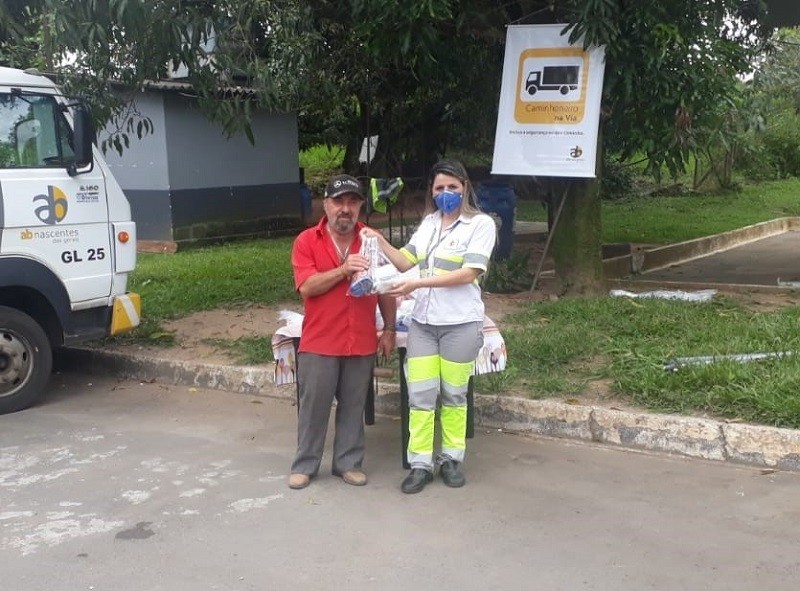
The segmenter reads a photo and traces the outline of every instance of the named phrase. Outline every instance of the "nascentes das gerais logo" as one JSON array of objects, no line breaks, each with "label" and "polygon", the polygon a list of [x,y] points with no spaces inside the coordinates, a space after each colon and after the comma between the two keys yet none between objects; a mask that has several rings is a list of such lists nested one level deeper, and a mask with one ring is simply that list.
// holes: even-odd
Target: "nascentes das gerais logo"
[{"label": "nascentes das gerais logo", "polygon": [[36,195],[33,199],[34,203],[44,200],[44,203],[35,209],[35,213],[40,220],[46,224],[53,225],[60,222],[66,217],[68,208],[68,203],[66,195],[61,189],[55,186],[49,185],[47,194],[42,194]]}]

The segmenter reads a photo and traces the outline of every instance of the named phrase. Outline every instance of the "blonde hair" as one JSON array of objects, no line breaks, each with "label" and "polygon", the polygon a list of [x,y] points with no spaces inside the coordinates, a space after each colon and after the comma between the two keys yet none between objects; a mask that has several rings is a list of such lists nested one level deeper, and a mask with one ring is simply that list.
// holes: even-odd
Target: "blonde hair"
[{"label": "blonde hair", "polygon": [[432,191],[434,180],[438,174],[444,174],[458,179],[464,186],[464,193],[460,209],[460,213],[468,217],[472,217],[482,212],[477,204],[477,196],[463,164],[457,160],[444,158],[438,161],[432,168],[429,177],[425,210],[425,214],[429,214],[435,212],[437,208],[433,199],[433,195]]}]

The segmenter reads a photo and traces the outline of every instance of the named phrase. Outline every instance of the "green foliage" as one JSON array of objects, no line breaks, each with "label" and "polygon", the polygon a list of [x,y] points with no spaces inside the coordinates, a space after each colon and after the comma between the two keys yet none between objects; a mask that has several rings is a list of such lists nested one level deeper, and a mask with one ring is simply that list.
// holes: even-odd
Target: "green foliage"
[{"label": "green foliage", "polygon": [[[139,115],[124,108],[148,80],[163,79],[169,70],[184,63],[201,108],[229,134],[243,133],[253,140],[249,119],[255,106],[298,113],[302,149],[317,144],[346,144],[345,168],[354,172],[361,138],[368,134],[381,136],[371,173],[423,177],[433,159],[453,149],[464,148],[489,154],[493,139],[506,25],[513,22],[568,22],[573,37],[606,46],[607,63],[604,93],[605,145],[624,158],[639,151],[651,158],[653,174],[659,174],[664,164],[672,174],[682,170],[695,146],[694,129],[719,127],[716,106],[729,100],[736,86],[735,74],[747,71],[764,33],[757,4],[749,0],[671,0],[655,3],[624,3],[620,0],[536,0],[502,3],[486,0],[415,0],[399,3],[393,0],[234,0],[181,2],[110,0],[37,0],[26,3],[10,0],[0,14],[0,60],[57,65],[69,91],[89,99],[102,122],[118,120],[110,145],[121,150],[132,132],[147,133]],[[237,83],[251,88],[247,94],[225,90]],[[215,41],[213,61],[207,53],[211,39]],[[112,80],[117,94],[109,93]]]},{"label": "green foliage", "polygon": [[791,176],[800,177],[800,116],[795,109],[785,109],[773,114],[766,129],[761,138],[767,158],[778,178]]},{"label": "green foliage", "polygon": [[301,150],[299,157],[300,166],[305,170],[305,182],[310,187],[318,194],[322,193],[325,184],[330,176],[341,172],[344,154],[344,147],[335,145],[315,145],[305,150]]},{"label": "green foliage", "polygon": [[501,293],[518,293],[529,288],[532,281],[532,274],[528,271],[529,254],[516,251],[506,260],[491,262],[482,287],[488,292]]},{"label": "green foliage", "polygon": [[601,181],[601,196],[605,199],[615,199],[624,198],[632,195],[634,191],[634,181],[636,174],[636,170],[628,163],[613,157],[606,156],[603,165]]},{"label": "green foliage", "polygon": [[[44,66],[45,62],[41,60],[40,47],[45,36],[39,31],[46,25],[47,21],[40,12],[41,2],[30,2],[23,0],[5,0],[0,5],[0,65],[20,68]],[[36,23],[28,30],[25,22]]]},{"label": "green foliage", "polygon": [[547,212],[545,204],[537,201],[527,200],[517,200],[515,220],[520,221],[530,221],[547,222]]},{"label": "green foliage", "polygon": [[[69,94],[85,97],[101,122],[114,122],[107,145],[122,151],[132,135],[148,134],[152,122],[126,107],[149,80],[160,80],[183,64],[200,108],[229,135],[242,133],[254,141],[250,118],[257,108],[297,112],[301,149],[318,144],[345,145],[344,170],[364,174],[357,157],[365,134],[381,137],[368,174],[421,179],[438,156],[460,150],[488,154],[493,141],[506,26],[510,23],[565,23],[572,39],[607,48],[602,118],[604,148],[625,161],[636,152],[647,155],[651,175],[682,173],[692,155],[704,158],[705,173],[713,174],[721,187],[734,186],[733,166],[752,146],[738,137],[749,130],[748,104],[737,76],[749,72],[768,33],[761,15],[762,3],[751,0],[666,0],[659,2],[625,2],[621,0],[529,0],[498,3],[493,0],[239,0],[172,2],[161,0],[36,0],[27,3],[11,0],[0,13],[0,61],[19,64],[21,59],[56,67]],[[596,277],[598,223],[592,195],[575,190],[565,216],[581,241],[557,237],[554,252],[564,252],[561,243],[580,247],[569,255],[557,258],[558,271],[573,285],[584,285]],[[786,154],[791,134],[775,139],[777,153]],[[781,174],[792,167],[768,155]],[[614,190],[621,190],[624,179],[617,175]],[[208,55],[212,38],[215,44],[213,59]]]},{"label": "green foliage", "polygon": [[605,147],[626,159],[638,151],[646,154],[650,161],[649,172],[659,177],[663,165],[673,174],[684,171],[689,158],[695,149],[693,129],[717,129],[715,107],[729,100],[736,92],[736,75],[748,72],[768,31],[757,18],[763,15],[751,12],[759,6],[747,0],[677,0],[629,4],[618,0],[586,0],[575,3],[579,15],[571,19],[573,39],[583,35],[586,43],[607,46],[604,91],[604,110],[607,116],[604,128]]},{"label": "green foliage", "polygon": [[740,158],[737,164],[739,169],[750,178],[761,179],[800,175],[800,91],[800,28],[778,29],[771,39],[768,47],[758,64],[752,80],[747,89],[747,107],[752,123],[738,138],[748,149],[745,158]]},{"label": "green foliage", "polygon": [[[36,0],[20,10],[5,12],[7,29],[0,17],[0,63],[25,67],[36,65],[57,73],[67,93],[79,97],[91,105],[99,124],[112,122],[116,128],[107,144],[117,150],[124,148],[134,130],[139,135],[146,134],[149,121],[128,109],[132,99],[148,82],[166,79],[171,70],[182,67],[201,108],[228,135],[243,133],[253,142],[250,118],[255,106],[276,110],[295,109],[299,105],[294,72],[304,67],[308,34],[304,27],[306,12],[304,3],[291,0],[235,0],[182,2],[110,0]],[[244,82],[249,88],[248,92],[230,91],[231,87]],[[282,84],[276,84],[276,76],[282,79]]]}]

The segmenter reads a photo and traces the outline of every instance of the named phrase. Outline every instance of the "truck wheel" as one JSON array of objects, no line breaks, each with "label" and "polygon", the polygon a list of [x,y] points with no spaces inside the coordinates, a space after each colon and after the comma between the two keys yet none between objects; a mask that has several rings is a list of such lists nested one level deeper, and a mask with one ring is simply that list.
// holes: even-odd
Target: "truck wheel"
[{"label": "truck wheel", "polygon": [[15,309],[0,305],[0,414],[19,411],[33,404],[42,393],[52,371],[52,351],[47,336],[39,324],[33,318]]}]

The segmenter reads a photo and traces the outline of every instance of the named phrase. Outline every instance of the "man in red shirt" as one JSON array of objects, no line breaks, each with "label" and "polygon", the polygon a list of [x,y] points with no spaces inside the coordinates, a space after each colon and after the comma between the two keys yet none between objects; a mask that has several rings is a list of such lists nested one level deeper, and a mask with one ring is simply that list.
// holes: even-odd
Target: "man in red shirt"
[{"label": "man in red shirt", "polygon": [[[332,402],[336,398],[335,427],[332,473],[349,484],[358,486],[366,484],[368,478],[361,468],[365,452],[363,414],[376,353],[388,357],[395,343],[396,301],[394,297],[373,295],[357,297],[347,294],[353,274],[369,269],[369,259],[359,254],[361,243],[360,231],[365,225],[357,220],[364,201],[364,193],[358,180],[348,174],[332,177],[326,187],[323,204],[325,215],[317,225],[302,232],[293,243],[292,258],[295,286],[304,303],[304,317],[298,355],[299,410],[298,415],[298,446],[288,483],[291,489],[304,489],[317,473],[321,462]],[[386,324],[378,339],[375,320],[377,304]]]}]

